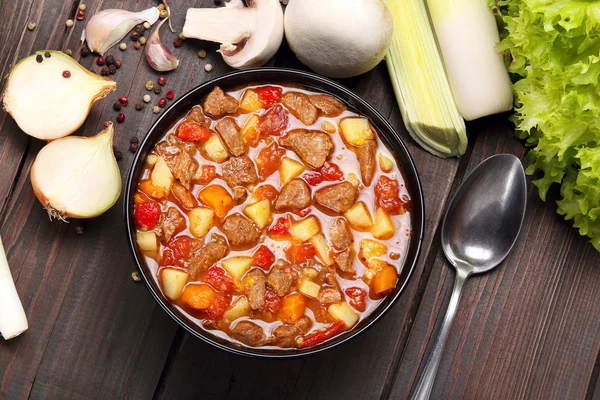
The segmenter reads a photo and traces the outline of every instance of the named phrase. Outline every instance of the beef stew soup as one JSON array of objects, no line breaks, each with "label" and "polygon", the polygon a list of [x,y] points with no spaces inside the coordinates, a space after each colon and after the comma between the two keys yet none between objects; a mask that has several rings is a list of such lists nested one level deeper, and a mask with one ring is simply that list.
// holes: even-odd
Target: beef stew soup
[{"label": "beef stew soup", "polygon": [[165,298],[201,327],[222,338],[251,347],[292,348],[309,348],[351,329],[375,309],[385,296],[395,288],[408,248],[411,232],[411,200],[395,158],[380,139],[370,121],[354,112],[333,96],[287,85],[259,85],[224,92],[218,86],[197,106],[167,131],[148,156],[134,195],[134,216],[137,245]]}]

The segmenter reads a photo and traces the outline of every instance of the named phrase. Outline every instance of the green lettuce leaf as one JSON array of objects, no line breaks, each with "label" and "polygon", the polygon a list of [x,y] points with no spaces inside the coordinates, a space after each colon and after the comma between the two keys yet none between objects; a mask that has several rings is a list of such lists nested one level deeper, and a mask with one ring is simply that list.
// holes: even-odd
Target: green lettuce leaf
[{"label": "green lettuce leaf", "polygon": [[581,234],[591,238],[591,242],[600,252],[600,146],[600,1],[568,0],[492,0],[491,5],[498,15],[503,32],[499,49],[510,55],[509,70],[514,79],[515,113],[511,118],[516,125],[516,135],[532,147],[528,155],[529,165],[526,173],[541,176],[533,182],[537,187],[540,196],[544,201],[550,187],[554,184],[560,185],[561,200],[557,201],[559,214],[572,221]]}]

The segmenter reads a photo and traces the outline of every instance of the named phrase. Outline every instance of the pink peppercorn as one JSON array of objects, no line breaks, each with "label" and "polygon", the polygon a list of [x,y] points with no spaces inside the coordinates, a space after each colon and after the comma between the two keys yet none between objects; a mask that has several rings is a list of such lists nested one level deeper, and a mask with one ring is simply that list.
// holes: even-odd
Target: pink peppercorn
[{"label": "pink peppercorn", "polygon": [[158,105],[162,108],[164,108],[167,104],[167,100],[165,98],[161,98],[158,103]]},{"label": "pink peppercorn", "polygon": [[105,64],[104,58],[101,56],[99,56],[96,60],[97,65],[102,66]]},{"label": "pink peppercorn", "polygon": [[123,113],[119,113],[117,116],[117,122],[121,123],[124,122],[125,118],[125,115]]},{"label": "pink peppercorn", "polygon": [[166,78],[163,76],[159,76],[157,80],[157,83],[162,86],[164,86],[166,83]]},{"label": "pink peppercorn", "polygon": [[120,98],[119,96],[118,102],[124,107],[126,107],[128,104],[128,100],[127,96],[121,96]]},{"label": "pink peppercorn", "polygon": [[169,100],[173,100],[175,96],[175,94],[173,90],[168,90],[166,93],[166,98]]},{"label": "pink peppercorn", "polygon": [[71,72],[67,70],[65,70],[64,72],[63,70],[62,76],[65,78],[70,78],[71,74]]},{"label": "pink peppercorn", "polygon": [[85,17],[85,12],[83,10],[79,10],[76,15],[76,19],[80,21],[82,21]]},{"label": "pink peppercorn", "polygon": [[104,124],[105,127],[108,127],[110,125],[110,121],[105,121]]}]

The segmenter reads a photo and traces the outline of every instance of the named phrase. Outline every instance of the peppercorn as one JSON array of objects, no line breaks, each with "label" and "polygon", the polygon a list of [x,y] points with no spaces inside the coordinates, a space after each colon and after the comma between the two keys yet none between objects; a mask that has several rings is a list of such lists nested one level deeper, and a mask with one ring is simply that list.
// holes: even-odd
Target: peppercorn
[{"label": "peppercorn", "polygon": [[213,68],[214,67],[210,64],[206,64],[204,68],[206,72],[211,72]]},{"label": "peppercorn", "polygon": [[64,52],[66,55],[71,56],[72,56],[72,50],[70,49],[66,49]]},{"label": "peppercorn", "polygon": [[163,98],[159,99],[158,105],[162,108],[163,108],[167,105],[167,101],[166,98]]},{"label": "peppercorn", "polygon": [[36,61],[39,63],[42,63],[43,62],[43,58],[42,55],[38,54],[36,57]]},{"label": "peppercorn", "polygon": [[178,37],[179,38],[177,38],[173,41],[173,45],[176,47],[180,47],[182,44],[182,39]]},{"label": "peppercorn", "polygon": [[156,94],[160,94],[162,91],[162,87],[160,86],[156,86],[154,87],[154,91]]},{"label": "peppercorn", "polygon": [[159,106],[154,106],[153,108],[153,112],[156,114],[158,114],[160,111],[161,110]]},{"label": "peppercorn", "polygon": [[143,27],[147,30],[149,30],[151,28],[151,24],[149,22],[145,21],[143,24]]},{"label": "peppercorn", "polygon": [[114,74],[116,73],[116,69],[117,69],[115,65],[111,65],[107,68],[109,68],[109,72],[110,74]]},{"label": "peppercorn", "polygon": [[144,104],[143,102],[139,102],[135,104],[135,109],[138,110],[138,111],[143,109],[144,108]]},{"label": "peppercorn", "polygon": [[83,21],[81,20],[85,19],[85,12],[83,10],[79,10],[76,15],[76,19],[79,21]]},{"label": "peppercorn", "polygon": [[139,143],[139,138],[136,136],[132,136],[130,139],[130,143]]},{"label": "peppercorn", "polygon": [[159,4],[157,7],[158,10],[160,11],[165,10],[165,5],[163,4]]},{"label": "peppercorn", "polygon": [[140,35],[137,31],[136,32],[135,30],[131,32],[130,37],[133,41],[137,41]]},{"label": "peppercorn", "polygon": [[134,153],[138,150],[139,146],[139,144],[137,143],[131,143],[129,148],[130,152]]},{"label": "peppercorn", "polygon": [[113,152],[116,160],[119,161],[123,158],[123,153],[116,148],[116,146],[113,146]]},{"label": "peppercorn", "polygon": [[118,102],[124,107],[126,107],[128,104],[128,100],[127,96],[121,96],[120,98],[119,96]]},{"label": "peppercorn", "polygon": [[119,113],[117,116],[117,122],[120,123],[124,122],[125,118],[125,115],[123,113]]},{"label": "peppercorn", "polygon": [[115,102],[113,105],[113,109],[116,111],[121,111],[122,107],[122,106],[119,102]]},{"label": "peppercorn", "polygon": [[114,56],[110,55],[107,55],[105,58],[105,64],[108,66],[113,65],[115,63],[115,59]]},{"label": "peppercorn", "polygon": [[68,19],[65,24],[66,24],[66,27],[72,27],[74,24],[73,20],[69,19]]},{"label": "peppercorn", "polygon": [[119,69],[121,67],[122,63],[122,61],[120,60],[116,60],[115,64],[114,64],[117,69]]},{"label": "peppercorn", "polygon": [[147,94],[143,96],[143,100],[145,103],[149,103],[151,100],[151,96]]},{"label": "peppercorn", "polygon": [[141,35],[142,33],[143,35],[144,29],[145,31],[143,24],[137,24],[134,29],[137,33]]},{"label": "peppercorn", "polygon": [[131,273],[131,276],[134,281],[137,282],[141,281],[141,278],[138,272],[136,271],[135,271]]},{"label": "peppercorn", "polygon": [[80,4],[78,8],[79,8],[79,10],[85,11],[86,9],[86,5],[82,3],[83,4]]},{"label": "peppercorn", "polygon": [[143,36],[141,37],[140,37],[138,41],[141,45],[145,45],[147,41],[147,38]]},{"label": "peppercorn", "polygon": [[175,96],[175,94],[173,90],[168,90],[166,93],[166,98],[169,100],[173,100]]},{"label": "peppercorn", "polygon": [[102,76],[106,76],[110,74],[110,71],[108,67],[103,67],[100,72]]},{"label": "peppercorn", "polygon": [[88,56],[90,52],[89,48],[85,45],[81,48],[80,53],[81,57],[86,57]]},{"label": "peppercorn", "polygon": [[141,48],[141,44],[140,43],[136,41],[136,42],[133,43],[132,46],[134,49],[139,50]]},{"label": "peppercorn", "polygon": [[150,91],[153,90],[154,86],[154,82],[150,80],[146,82],[145,86],[146,90]]},{"label": "peppercorn", "polygon": [[100,66],[101,66],[105,65],[105,61],[103,56],[99,56],[96,60],[96,64]]},{"label": "peppercorn", "polygon": [[83,223],[79,224],[78,224],[75,229],[77,234],[81,235],[82,234],[85,232],[85,227]]},{"label": "peppercorn", "polygon": [[162,20],[163,19],[167,18],[169,14],[167,10],[161,10],[159,14],[159,16]]},{"label": "peppercorn", "polygon": [[119,49],[123,51],[125,51],[127,49],[127,45],[124,43],[120,43],[119,45]]},{"label": "peppercorn", "polygon": [[44,55],[45,58],[50,58],[51,56],[52,55],[48,52],[45,52]]},{"label": "peppercorn", "polygon": [[207,54],[206,51],[207,50],[201,49],[202,50],[198,51],[198,57],[201,58],[205,58]]},{"label": "peppercorn", "polygon": [[166,83],[166,78],[163,76],[159,76],[157,80],[157,83],[162,86],[164,86]]},{"label": "peppercorn", "polygon": [[36,27],[37,26],[35,22],[30,22],[27,24],[27,28],[29,31],[33,31]]},{"label": "peppercorn", "polygon": [[110,121],[105,121],[104,124],[105,128],[106,127],[110,126]]},{"label": "peppercorn", "polygon": [[71,72],[67,70],[66,70],[62,72],[62,76],[65,78],[70,78],[71,74]]}]

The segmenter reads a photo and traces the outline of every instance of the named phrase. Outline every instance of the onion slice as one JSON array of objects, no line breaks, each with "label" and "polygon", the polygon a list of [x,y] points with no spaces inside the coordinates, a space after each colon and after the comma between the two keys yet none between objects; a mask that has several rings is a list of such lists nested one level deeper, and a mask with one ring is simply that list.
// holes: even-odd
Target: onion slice
[{"label": "onion slice", "polygon": [[102,214],[115,204],[121,194],[121,177],[119,168],[112,149],[114,130],[111,122],[106,129],[93,137],[79,137],[73,136],[59,139],[48,144],[38,154],[31,168],[31,182],[36,196],[49,213],[50,217],[64,220],[68,217],[83,218],[91,218]]},{"label": "onion slice", "polygon": [[0,334],[7,340],[16,337],[28,329],[28,323],[25,313],[14,284],[8,264],[1,238],[0,239],[0,303],[1,307],[0,318]]},{"label": "onion slice", "polygon": [[79,128],[85,120],[94,102],[104,97],[116,88],[116,82],[93,73],[83,67],[72,58],[61,52],[49,50],[41,50],[23,59],[15,65],[8,76],[6,88],[3,95],[3,107],[15,120],[21,129],[26,133],[34,137],[45,140],[52,140],[69,135]]}]

